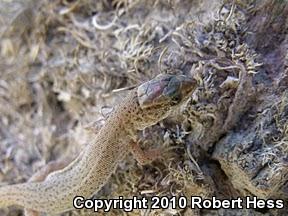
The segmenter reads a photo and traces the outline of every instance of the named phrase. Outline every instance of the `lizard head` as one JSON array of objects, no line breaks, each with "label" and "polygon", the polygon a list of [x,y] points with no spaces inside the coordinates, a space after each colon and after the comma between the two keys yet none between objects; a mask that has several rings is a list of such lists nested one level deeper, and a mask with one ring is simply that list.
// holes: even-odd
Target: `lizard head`
[{"label": "lizard head", "polygon": [[169,115],[171,111],[178,107],[189,98],[196,87],[196,80],[183,75],[175,75],[161,74],[149,81],[144,83],[138,87],[137,92],[138,100],[140,107],[142,111],[143,119],[145,119],[145,122],[143,122],[141,128],[144,128],[151,125],[155,124]]}]

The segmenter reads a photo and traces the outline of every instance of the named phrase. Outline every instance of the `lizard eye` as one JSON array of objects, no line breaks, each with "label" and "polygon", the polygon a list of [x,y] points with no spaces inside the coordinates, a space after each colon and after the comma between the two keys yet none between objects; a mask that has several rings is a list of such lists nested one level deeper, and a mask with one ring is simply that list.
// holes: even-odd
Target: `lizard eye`
[{"label": "lizard eye", "polygon": [[177,95],[174,97],[173,98],[171,102],[171,105],[176,105],[177,104],[181,101],[181,97],[179,95]]}]

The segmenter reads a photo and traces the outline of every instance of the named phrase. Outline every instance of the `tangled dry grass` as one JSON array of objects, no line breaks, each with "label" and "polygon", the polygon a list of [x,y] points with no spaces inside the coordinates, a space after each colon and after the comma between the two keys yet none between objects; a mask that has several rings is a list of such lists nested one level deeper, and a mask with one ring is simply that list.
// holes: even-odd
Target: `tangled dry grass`
[{"label": "tangled dry grass", "polygon": [[[285,159],[287,152],[287,93],[283,93],[287,85],[287,3],[283,1],[237,1],[160,0],[154,1],[109,0],[94,1],[90,0],[22,1],[5,0],[0,10],[0,52],[0,184],[26,182],[32,174],[51,160],[75,157],[85,145],[91,132],[104,123],[112,108],[130,88],[161,73],[185,73],[197,79],[199,87],[185,108],[160,124],[138,133],[145,149],[154,145],[167,147],[167,153],[151,164],[143,167],[137,164],[133,158],[128,157],[119,165],[119,169],[97,196],[112,198],[120,195],[128,198],[132,196],[196,195],[209,198],[213,195],[223,198],[245,195],[245,191],[255,195],[269,195],[288,199],[281,188],[287,181],[287,163]],[[257,140],[261,140],[259,155],[260,167],[271,167],[270,176],[281,175],[276,180],[275,192],[264,193],[253,184],[247,188],[240,183],[245,178],[244,184],[253,180],[243,170],[239,173],[245,177],[235,175],[239,167],[234,164],[240,151],[222,161],[224,148],[229,149],[224,142],[226,134],[231,145],[234,131],[245,134],[257,132]],[[211,210],[193,210],[188,209],[136,210],[128,214],[118,209],[108,214],[112,215],[210,215],[216,213]],[[2,210],[1,215],[21,215],[22,211],[16,208]],[[62,215],[93,215],[93,212],[73,211]],[[239,214],[255,215],[261,214],[253,209]],[[240,140],[236,137],[234,141],[241,147],[246,138]],[[229,214],[229,210],[219,210],[218,214]],[[265,16],[266,10],[272,10],[271,15]],[[270,31],[269,38],[262,35]],[[248,156],[242,160],[249,162]]]}]

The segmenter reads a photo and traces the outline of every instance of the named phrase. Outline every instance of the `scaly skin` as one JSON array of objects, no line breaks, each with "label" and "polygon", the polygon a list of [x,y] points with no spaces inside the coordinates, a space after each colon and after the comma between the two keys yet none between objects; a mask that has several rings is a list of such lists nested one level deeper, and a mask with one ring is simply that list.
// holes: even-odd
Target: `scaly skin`
[{"label": "scaly skin", "polygon": [[174,75],[158,75],[157,77],[141,85],[137,88],[132,90],[127,96],[115,109],[97,135],[91,137],[91,141],[79,156],[70,164],[62,170],[51,173],[44,181],[38,182],[29,182],[20,184],[4,186],[0,188],[0,207],[6,207],[12,205],[19,205],[32,210],[40,212],[53,213],[59,213],[64,212],[73,208],[73,198],[76,196],[81,196],[89,198],[100,189],[107,181],[116,168],[118,163],[131,151],[135,156],[139,156],[139,152],[135,153],[135,150],[140,148],[132,148],[131,142],[135,139],[136,131],[155,124],[168,116],[170,112],[183,103],[189,97],[196,86],[196,81],[182,75],[178,76]]}]

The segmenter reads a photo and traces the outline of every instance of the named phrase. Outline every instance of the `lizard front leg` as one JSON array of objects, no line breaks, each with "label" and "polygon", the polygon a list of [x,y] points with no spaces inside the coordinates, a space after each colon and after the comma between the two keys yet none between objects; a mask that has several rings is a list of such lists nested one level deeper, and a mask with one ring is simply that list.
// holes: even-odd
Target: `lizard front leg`
[{"label": "lizard front leg", "polygon": [[130,142],[129,146],[130,148],[130,150],[133,156],[137,161],[140,165],[144,165],[150,163],[161,156],[161,153],[164,151],[160,148],[157,148],[149,150],[145,150],[147,151],[141,149],[139,141],[137,142]]}]

